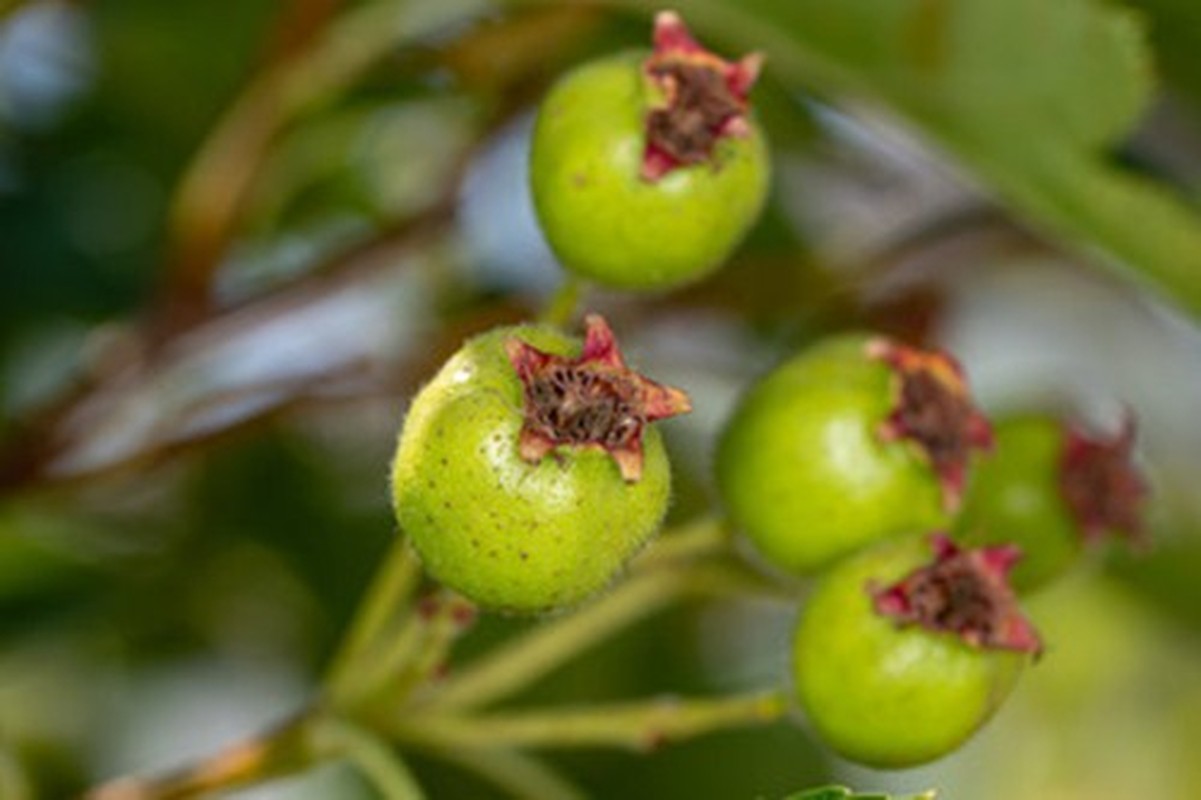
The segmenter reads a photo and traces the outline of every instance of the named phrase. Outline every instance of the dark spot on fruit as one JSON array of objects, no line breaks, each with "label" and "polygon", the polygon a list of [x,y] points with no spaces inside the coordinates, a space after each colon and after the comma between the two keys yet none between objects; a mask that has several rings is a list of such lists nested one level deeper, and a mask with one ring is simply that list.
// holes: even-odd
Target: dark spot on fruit
[{"label": "dark spot on fruit", "polygon": [[522,561],[528,560],[529,555],[528,552],[523,550],[524,551],[519,551],[519,556]]}]

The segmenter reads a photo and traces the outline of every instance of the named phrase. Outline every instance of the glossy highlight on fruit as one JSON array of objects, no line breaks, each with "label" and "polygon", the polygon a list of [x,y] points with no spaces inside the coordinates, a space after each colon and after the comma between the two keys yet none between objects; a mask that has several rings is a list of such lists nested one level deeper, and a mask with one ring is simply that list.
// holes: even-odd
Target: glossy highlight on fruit
[{"label": "glossy highlight on fruit", "polygon": [[794,692],[810,723],[825,743],[846,758],[876,767],[899,768],[931,761],[956,749],[988,720],[1013,687],[1025,663],[1042,649],[1039,636],[1018,609],[1005,576],[1019,553],[1011,547],[959,550],[943,535],[902,538],[881,543],[838,564],[823,579],[806,604],[793,637]]},{"label": "glossy highlight on fruit", "polygon": [[718,483],[728,515],[769,563],[793,573],[808,574],[882,537],[945,526],[957,508],[974,452],[987,449],[992,439],[987,420],[973,407],[962,371],[948,354],[905,347],[878,336],[856,333],[827,338],[776,368],[746,393],[720,439],[716,461]]},{"label": "glossy highlight on fruit", "polygon": [[626,367],[608,326],[601,317],[589,316],[584,344],[549,327],[529,325],[501,328],[469,340],[416,396],[404,423],[392,469],[392,492],[397,519],[432,576],[485,608],[530,614],[576,603],[604,587],[660,526],[670,495],[669,463],[658,433],[649,422],[689,410],[685,394],[649,380]]},{"label": "glossy highlight on fruit", "polygon": [[646,290],[668,289],[699,280],[720,266],[740,242],[761,211],[769,183],[769,156],[764,138],[748,109],[747,95],[758,74],[761,59],[755,54],[733,63],[721,59],[695,42],[677,15],[665,11],[656,18],[654,52],[620,54],[585,64],[564,76],[551,90],[540,108],[531,146],[530,184],[542,231],[565,269],[611,287]]},{"label": "glossy highlight on fruit", "polygon": [[1051,416],[1026,415],[1004,420],[996,429],[996,454],[981,466],[966,497],[963,511],[955,526],[956,537],[974,545],[1012,542],[1020,546],[1025,556],[1012,573],[1013,583],[1022,592],[1041,587],[1070,568],[1088,545],[1111,533],[1141,544],[1143,537],[1142,509],[1148,492],[1147,483],[1133,463],[1134,421],[1128,417],[1120,430],[1110,436],[1092,433]]}]

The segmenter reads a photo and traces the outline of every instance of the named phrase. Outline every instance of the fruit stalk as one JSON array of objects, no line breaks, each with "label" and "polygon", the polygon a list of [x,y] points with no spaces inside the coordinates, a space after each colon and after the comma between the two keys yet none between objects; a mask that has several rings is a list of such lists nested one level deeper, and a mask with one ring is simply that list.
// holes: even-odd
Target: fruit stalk
[{"label": "fruit stalk", "polygon": [[398,718],[390,728],[390,733],[400,741],[442,747],[482,747],[495,746],[552,748],[621,747],[644,751],[678,740],[736,726],[765,724],[780,718],[788,710],[788,703],[782,692],[770,691],[716,698],[660,699],[618,704],[492,714],[481,716],[429,714],[418,719]]},{"label": "fruit stalk", "polygon": [[647,570],[627,579],[605,596],[570,615],[549,621],[448,679],[430,696],[429,707],[442,712],[481,706],[509,695],[527,686],[600,641],[690,594],[738,591],[763,585],[748,572],[714,565],[688,565],[683,568]]}]

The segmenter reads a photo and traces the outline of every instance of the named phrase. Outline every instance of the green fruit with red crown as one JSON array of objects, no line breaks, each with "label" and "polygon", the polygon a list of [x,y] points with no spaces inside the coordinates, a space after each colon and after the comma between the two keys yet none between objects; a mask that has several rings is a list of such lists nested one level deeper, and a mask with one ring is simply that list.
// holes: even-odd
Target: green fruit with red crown
[{"label": "green fruit with red crown", "polygon": [[652,382],[627,367],[606,322],[591,315],[583,344],[546,325],[498,328],[468,341],[415,397],[402,429],[392,468],[392,495],[397,518],[431,576],[486,608],[518,613],[540,612],[579,602],[608,585],[626,561],[658,530],[670,498],[670,468],[661,438],[650,422],[689,410],[688,398],[681,391]]},{"label": "green fruit with red crown", "polygon": [[988,422],[972,404],[964,373],[948,354],[909,347],[872,334],[851,333],[827,338],[785,362],[750,388],[731,417],[719,441],[716,463],[718,483],[728,516],[767,562],[792,573],[810,574],[879,539],[896,534],[945,526],[957,508],[976,451],[987,449],[992,441]]},{"label": "green fruit with red crown", "polygon": [[765,138],[749,111],[748,94],[758,74],[760,59],[756,54],[731,63],[701,48],[675,13],[662,12],[656,19],[653,53],[623,53],[585,64],[564,76],[548,93],[540,108],[531,145],[530,182],[540,225],[551,247],[566,270],[610,287],[640,290],[665,290],[700,280],[724,263],[761,213],[769,186],[770,162]]},{"label": "green fruit with red crown", "polygon": [[841,756],[874,767],[901,768],[928,762],[954,751],[988,720],[1011,691],[1024,665],[1042,649],[1037,633],[1018,608],[1006,576],[1020,552],[1011,545],[962,551],[943,534],[889,540],[844,560],[827,573],[806,603],[794,634],[792,660],[795,696],[818,737]]}]

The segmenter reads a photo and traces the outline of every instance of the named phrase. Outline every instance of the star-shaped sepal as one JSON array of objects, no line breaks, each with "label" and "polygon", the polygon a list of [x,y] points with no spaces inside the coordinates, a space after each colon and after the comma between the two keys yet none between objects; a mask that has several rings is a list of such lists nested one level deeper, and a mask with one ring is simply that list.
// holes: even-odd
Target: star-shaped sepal
[{"label": "star-shaped sepal", "polygon": [[1147,545],[1142,511],[1150,488],[1133,461],[1135,426],[1133,415],[1126,413],[1120,429],[1114,436],[1094,435],[1074,426],[1067,426],[1059,465],[1060,493],[1086,539],[1095,541],[1109,532],[1121,533],[1140,546]]},{"label": "star-shaped sepal", "polygon": [[524,397],[524,419],[519,438],[519,455],[534,464],[561,446],[597,449],[608,453],[615,461],[625,482],[636,482],[641,478],[643,463],[643,432],[649,423],[691,411],[690,399],[682,390],[657,383],[627,367],[609,324],[597,314],[585,317],[585,339],[580,357],[570,358],[547,353],[513,336],[505,342],[506,354],[522,384]]},{"label": "star-shaped sepal", "polygon": [[725,137],[744,137],[751,134],[747,116],[749,106],[748,95],[759,74],[763,60],[762,54],[752,53],[737,61],[728,61],[705,49],[695,40],[679,15],[672,11],[661,11],[655,17],[652,55],[644,62],[643,73],[659,98],[646,117],[646,139],[641,174],[644,179],[655,182],[676,168],[710,161],[717,142]]},{"label": "star-shaped sepal", "polygon": [[911,348],[883,338],[875,338],[867,346],[867,356],[884,362],[893,369],[893,409],[879,427],[878,434],[883,441],[904,441],[910,443],[915,451],[937,474],[942,491],[944,508],[949,512],[957,511],[961,503],[972,452],[991,450],[994,438],[990,422],[973,404],[963,370],[953,357],[942,351]]},{"label": "star-shaped sepal", "polygon": [[935,556],[932,563],[914,570],[896,584],[882,588],[869,587],[875,612],[895,620],[901,627],[916,625],[934,632],[954,634],[970,647],[1012,650],[1039,655],[1042,651],[1041,638],[1030,621],[1022,613],[1008,578],[1009,572],[1022,555],[1015,545],[992,546],[975,549],[960,549],[946,534],[936,533],[929,538]]}]

